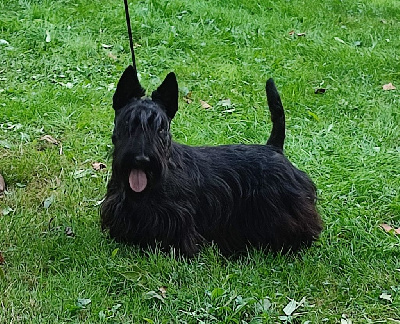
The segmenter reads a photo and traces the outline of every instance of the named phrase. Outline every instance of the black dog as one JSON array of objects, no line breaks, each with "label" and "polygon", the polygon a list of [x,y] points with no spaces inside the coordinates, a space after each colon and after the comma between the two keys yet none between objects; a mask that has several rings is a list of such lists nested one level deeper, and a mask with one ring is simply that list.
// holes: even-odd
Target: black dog
[{"label": "black dog", "polygon": [[138,80],[135,67],[129,66],[122,75],[113,98],[113,107],[115,111],[115,126],[112,138],[114,146],[112,174],[101,210],[102,227],[109,230],[110,236],[117,240],[146,247],[159,243],[164,250],[174,246],[181,254],[189,256],[195,254],[203,243],[214,241],[223,254],[245,251],[247,246],[270,249],[279,252],[295,251],[308,246],[317,239],[322,229],[322,222],[316,210],[316,189],[309,177],[290,163],[282,153],[285,135],[285,119],[280,97],[271,78],[267,81],[266,89],[273,127],[267,145],[230,145],[211,147],[190,147],[171,141],[170,123],[178,109],[178,85],[174,74],[170,73],[150,98],[142,98],[145,93]]}]

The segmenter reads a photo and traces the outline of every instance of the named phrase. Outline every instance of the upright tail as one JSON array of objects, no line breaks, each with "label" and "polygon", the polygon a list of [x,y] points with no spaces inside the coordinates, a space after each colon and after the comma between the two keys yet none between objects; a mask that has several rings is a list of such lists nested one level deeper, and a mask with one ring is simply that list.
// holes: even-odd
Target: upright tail
[{"label": "upright tail", "polygon": [[284,142],[285,136],[285,118],[283,106],[278,92],[272,78],[270,78],[266,83],[266,92],[268,104],[271,115],[271,120],[273,124],[271,133],[269,138],[266,145],[271,145],[282,150],[283,151]]}]

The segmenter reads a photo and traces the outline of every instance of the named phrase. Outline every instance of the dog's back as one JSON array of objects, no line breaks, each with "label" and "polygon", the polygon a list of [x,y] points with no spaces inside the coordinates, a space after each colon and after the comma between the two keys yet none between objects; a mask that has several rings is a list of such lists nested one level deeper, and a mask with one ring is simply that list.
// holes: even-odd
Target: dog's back
[{"label": "dog's back", "polygon": [[[176,165],[170,168],[168,175],[163,184],[163,189],[176,195],[170,200],[174,201],[185,195],[191,194],[191,205],[195,210],[193,217],[197,231],[208,241],[214,241],[225,255],[235,252],[244,251],[248,245],[259,247],[270,248],[274,251],[296,251],[301,248],[309,246],[319,235],[322,225],[316,209],[316,187],[306,173],[294,167],[278,148],[272,145],[230,145],[194,147],[174,143],[174,152],[171,156]],[[180,188],[186,188],[181,193]]]}]

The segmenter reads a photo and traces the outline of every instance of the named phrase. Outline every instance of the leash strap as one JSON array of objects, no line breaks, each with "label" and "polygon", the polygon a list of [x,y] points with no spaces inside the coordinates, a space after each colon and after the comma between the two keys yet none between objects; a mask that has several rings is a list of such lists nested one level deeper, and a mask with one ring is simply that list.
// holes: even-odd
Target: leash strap
[{"label": "leash strap", "polygon": [[128,0],[124,0],[125,9],[125,13],[127,26],[128,33],[130,44],[130,51],[131,49],[133,67],[136,71],[136,62],[135,58],[133,42],[131,26],[130,21],[129,11],[128,6]]}]

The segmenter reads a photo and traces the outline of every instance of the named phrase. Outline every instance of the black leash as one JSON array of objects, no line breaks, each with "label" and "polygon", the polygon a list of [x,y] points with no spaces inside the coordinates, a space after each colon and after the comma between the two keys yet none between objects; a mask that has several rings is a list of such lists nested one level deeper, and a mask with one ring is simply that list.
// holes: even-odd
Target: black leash
[{"label": "black leash", "polygon": [[131,49],[133,67],[136,71],[136,62],[135,58],[133,41],[132,36],[132,32],[131,28],[129,12],[127,0],[124,0],[125,8],[125,12],[127,27],[130,44],[130,51]]}]

